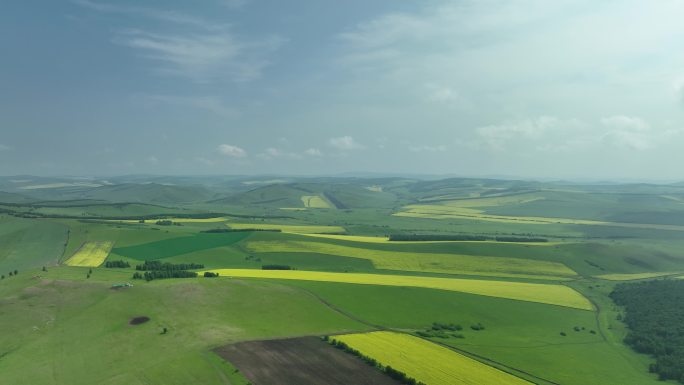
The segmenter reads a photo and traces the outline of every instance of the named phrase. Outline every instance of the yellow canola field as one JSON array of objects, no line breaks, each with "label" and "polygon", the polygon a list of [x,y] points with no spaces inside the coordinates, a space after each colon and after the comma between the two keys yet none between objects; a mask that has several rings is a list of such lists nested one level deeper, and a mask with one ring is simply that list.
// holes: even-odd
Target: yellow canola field
[{"label": "yellow canola field", "polygon": [[304,204],[305,208],[331,208],[332,206],[325,200],[321,197],[317,195],[311,195],[313,196],[305,195],[301,197],[301,199]]},{"label": "yellow canola field", "polygon": [[462,279],[415,276],[354,273],[340,273],[292,270],[221,269],[207,270],[218,274],[223,277],[235,277],[313,281],[390,286],[429,288],[434,289],[467,293],[479,295],[547,304],[587,310],[593,310],[591,303],[578,292],[569,287],[558,284],[545,284],[518,282]]},{"label": "yellow canola field", "polygon": [[679,231],[684,231],[684,226],[676,225],[614,222],[565,218],[525,216],[513,216],[486,214],[482,208],[508,204],[521,204],[545,198],[531,196],[525,197],[521,196],[516,198],[511,197],[489,198],[447,201],[436,204],[417,204],[404,206],[402,211],[392,214],[396,216],[435,219],[465,219],[504,223],[533,224],[558,224],[610,226],[628,228],[642,228]]},{"label": "yellow canola field", "polygon": [[343,233],[347,231],[344,228],[339,226],[311,225],[286,225],[272,224],[250,223],[226,223],[226,226],[233,229],[250,229],[273,230],[279,230],[283,232],[295,233],[299,234],[304,233]]},{"label": "yellow canola field", "polygon": [[84,243],[70,258],[65,261],[65,264],[69,266],[90,267],[96,267],[102,264],[109,254],[113,246],[113,242],[109,241],[95,241]]},{"label": "yellow canola field", "polygon": [[447,348],[419,338],[405,334],[385,331],[367,333],[342,335],[332,337],[359,351],[363,355],[373,358],[384,366],[390,366],[421,382],[431,385],[531,385],[532,383],[477,361]]},{"label": "yellow canola field", "polygon": [[678,274],[675,272],[651,272],[649,273],[637,273],[615,274],[606,274],[594,276],[597,278],[614,281],[625,281],[652,278]]},{"label": "yellow canola field", "polygon": [[325,254],[370,260],[377,269],[474,275],[505,277],[520,277],[555,280],[570,279],[576,277],[576,273],[562,263],[529,259],[451,254],[425,253],[390,251],[346,246],[335,244],[319,242],[287,241],[252,241],[247,244],[248,251],[259,253],[276,253],[280,252]]}]

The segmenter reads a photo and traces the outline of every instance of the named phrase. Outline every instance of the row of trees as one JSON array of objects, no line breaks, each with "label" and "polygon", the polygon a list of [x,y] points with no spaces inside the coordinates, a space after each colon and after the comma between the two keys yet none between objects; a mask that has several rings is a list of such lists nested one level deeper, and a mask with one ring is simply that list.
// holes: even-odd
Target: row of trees
[{"label": "row of trees", "polygon": [[262,270],[293,270],[293,268],[291,266],[287,265],[269,264],[265,264],[267,265],[262,265]]},{"label": "row of trees", "polygon": [[194,278],[198,276],[199,273],[182,270],[174,270],[170,271],[147,271],[142,274],[139,272],[134,272],[132,279],[143,279],[149,282],[150,281],[156,279],[181,278]]},{"label": "row of trees", "polygon": [[616,304],[625,307],[625,314],[622,318],[630,330],[625,339],[625,343],[638,352],[652,355],[656,359],[655,363],[650,365],[650,371],[658,374],[661,380],[674,380],[684,383],[684,306],[684,280],[658,280],[636,283],[626,283],[617,285],[610,295]]},{"label": "row of trees", "polygon": [[105,264],[105,268],[129,268],[130,266],[129,262],[121,260],[116,260],[112,261],[106,261]]},{"label": "row of trees", "polygon": [[[18,270],[15,269],[15,270],[9,272],[8,275],[10,277],[18,275]],[[5,275],[4,274],[0,276],[0,279],[5,279]]]},{"label": "row of trees", "polygon": [[385,366],[383,365],[373,358],[365,355],[341,341],[334,339],[330,339],[326,335],[323,339],[331,343],[336,348],[351,354],[359,358],[369,365],[376,367],[395,380],[402,384],[409,385],[427,385],[410,377],[405,373],[395,369],[390,366]]},{"label": "row of trees", "polygon": [[501,242],[536,242],[534,243],[548,242],[548,239],[539,237],[504,236],[494,236],[457,234],[453,235],[441,234],[392,234],[388,237],[390,241],[484,241],[491,240]]},{"label": "row of trees", "polygon": [[174,264],[166,262],[163,263],[159,261],[145,261],[144,263],[136,266],[136,270],[141,271],[174,271],[185,270],[200,269],[204,268],[204,264],[186,263]]}]

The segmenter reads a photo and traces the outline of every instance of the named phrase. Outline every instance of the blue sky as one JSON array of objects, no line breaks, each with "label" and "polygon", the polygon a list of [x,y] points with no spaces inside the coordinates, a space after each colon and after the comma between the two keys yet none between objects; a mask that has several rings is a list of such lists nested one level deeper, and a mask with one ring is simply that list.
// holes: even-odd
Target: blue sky
[{"label": "blue sky", "polygon": [[351,171],[568,178],[684,179],[680,166],[684,161],[684,30],[679,16],[684,14],[684,3],[677,1],[434,1],[261,1],[257,0],[155,1],[16,1],[4,3],[0,19],[0,174],[99,175],[142,173],[175,174],[247,174],[252,173],[331,174]]}]

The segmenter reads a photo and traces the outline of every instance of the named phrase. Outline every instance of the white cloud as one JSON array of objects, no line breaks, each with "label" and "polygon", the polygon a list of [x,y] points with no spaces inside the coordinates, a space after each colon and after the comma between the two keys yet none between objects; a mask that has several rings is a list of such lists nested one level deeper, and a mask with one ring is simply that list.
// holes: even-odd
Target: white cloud
[{"label": "white cloud", "polygon": [[431,146],[427,145],[420,145],[418,146],[410,146],[408,147],[409,151],[414,152],[443,152],[447,150],[447,147],[444,145]]},{"label": "white cloud", "polygon": [[195,160],[197,162],[210,167],[215,165],[215,162],[212,160],[207,158],[201,157],[196,157]]},{"label": "white cloud", "polygon": [[261,77],[263,69],[271,63],[265,57],[278,48],[285,40],[275,36],[255,41],[243,41],[230,32],[201,32],[183,35],[147,32],[143,30],[130,29],[123,31],[119,31],[113,41],[118,44],[130,47],[138,51],[142,57],[158,62],[157,71],[162,74],[186,77],[198,82],[204,83],[215,80],[230,80],[238,82],[250,81]]},{"label": "white cloud", "polygon": [[654,147],[655,143],[659,135],[652,131],[650,125],[642,120],[641,118],[622,115],[618,115],[601,119],[601,123],[609,130],[602,135],[601,139],[604,143],[621,148],[625,148],[635,150],[646,150]]},{"label": "white cloud", "polygon": [[218,151],[222,154],[230,157],[237,158],[242,158],[247,156],[247,152],[243,149],[237,146],[232,145],[228,144],[222,144],[218,146]]},{"label": "white cloud", "polygon": [[0,151],[9,151],[11,148],[9,146],[2,144],[0,144]]},{"label": "white cloud", "polygon": [[155,156],[151,155],[152,156],[148,156],[146,160],[150,163],[153,164],[157,164],[159,163],[159,159]]},{"label": "white cloud", "polygon": [[322,156],[322,152],[317,148],[310,148],[304,151],[304,153],[305,155],[310,156]]},{"label": "white cloud", "polygon": [[[200,83],[227,80],[238,82],[250,81],[261,77],[263,71],[270,63],[268,57],[284,43],[285,39],[275,35],[257,38],[245,38],[233,32],[228,24],[215,22],[183,13],[143,7],[116,5],[85,0],[77,0],[73,2],[91,10],[104,13],[122,13],[144,19],[152,19],[165,23],[184,25],[185,29],[173,28],[176,33],[160,32],[141,28],[115,29],[113,43],[134,49],[141,57],[157,63],[154,69],[160,74],[184,77]],[[148,25],[143,19],[137,24]]]},{"label": "white cloud", "polygon": [[167,95],[141,95],[135,98],[137,98],[145,102],[169,104],[170,105],[193,108],[210,112],[223,117],[234,117],[239,115],[239,111],[236,109],[226,105],[223,101],[216,97],[204,96],[191,96],[187,97],[183,96]]},{"label": "white cloud", "polygon": [[495,149],[502,149],[504,145],[510,142],[537,140],[552,134],[560,138],[583,127],[583,122],[574,119],[568,120],[564,120],[550,116],[542,116],[536,118],[485,126],[477,128],[476,131],[480,139],[488,146]]},{"label": "white cloud", "polygon": [[334,137],[329,140],[329,145],[339,150],[345,151],[350,150],[360,150],[366,147],[357,142],[350,136],[343,136],[341,137]]}]

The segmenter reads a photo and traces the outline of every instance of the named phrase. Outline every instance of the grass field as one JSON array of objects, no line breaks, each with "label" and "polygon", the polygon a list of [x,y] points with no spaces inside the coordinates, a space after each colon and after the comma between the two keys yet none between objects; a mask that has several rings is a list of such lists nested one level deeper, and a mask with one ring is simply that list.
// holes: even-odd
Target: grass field
[{"label": "grass field", "polygon": [[492,240],[476,241],[456,240],[434,241],[390,241],[389,237],[383,236],[342,235],[338,234],[318,234],[302,233],[302,235],[312,237],[347,241],[352,242],[369,243],[392,244],[398,245],[417,244],[432,244],[455,243],[483,243],[514,244],[530,246],[554,246],[567,243],[568,242],[509,242]]},{"label": "grass field", "polygon": [[277,224],[249,223],[231,223],[233,222],[225,224],[230,228],[235,229],[248,229],[271,230],[279,230],[283,232],[294,233],[310,233],[314,234],[321,233],[343,233],[347,231],[341,226],[315,225],[299,225]]},{"label": "grass field", "polygon": [[114,244],[113,242],[107,241],[101,241],[99,242],[87,242],[83,244],[79,250],[65,261],[64,263],[69,266],[80,267],[96,267],[101,265],[105,260],[109,254]]},{"label": "grass field", "polygon": [[52,266],[57,264],[64,251],[68,236],[69,227],[60,222],[44,220],[40,221],[19,218],[0,215],[0,270],[4,275],[8,271],[17,269],[21,271],[28,268],[35,268],[43,266]]},{"label": "grass field", "polygon": [[318,195],[305,195],[300,198],[306,208],[332,208],[331,204],[320,196]]},{"label": "grass field", "polygon": [[334,338],[345,343],[365,355],[373,358],[385,366],[389,366],[405,373],[410,377],[427,384],[436,385],[528,385],[532,383],[486,365],[449,349],[416,337],[400,333],[380,331],[369,333],[334,336]]},{"label": "grass field", "polygon": [[247,245],[248,250],[257,253],[315,253],[367,259],[371,261],[376,268],[380,269],[474,275],[506,277],[513,277],[517,276],[542,279],[567,279],[575,277],[576,273],[561,263],[518,258],[513,258],[451,254],[423,253],[377,250],[360,247],[352,247],[330,243],[290,241],[250,241]]},{"label": "grass field", "polygon": [[[3,280],[0,286],[0,303],[2,307],[2,328],[12,333],[0,333],[0,371],[3,384],[24,385],[62,384],[79,385],[105,384],[112,385],[135,385],[156,384],[179,385],[195,384],[212,385],[226,384],[228,378],[235,377],[234,368],[210,352],[212,348],[229,343],[246,340],[369,330],[366,326],[349,319],[330,309],[304,291],[272,282],[223,281],[206,279],[135,282],[133,287],[120,290],[109,289],[112,284],[130,278],[130,274],[96,268],[87,282],[81,268],[57,267],[44,272],[20,272],[19,276]],[[128,325],[132,317],[147,316],[151,321],[137,326]],[[162,326],[168,328],[168,334],[161,335]],[[38,273],[42,278],[31,278]],[[232,384],[242,385],[247,381]]]},{"label": "grass field", "polygon": [[219,273],[223,277],[238,277],[333,282],[356,284],[431,288],[435,289],[453,291],[503,298],[562,306],[586,310],[593,310],[593,306],[586,298],[576,291],[566,286],[557,284],[541,284],[517,282],[442,278],[415,276],[409,276],[351,273],[339,273],[304,271],[261,270],[243,269],[214,269],[210,271]]}]

